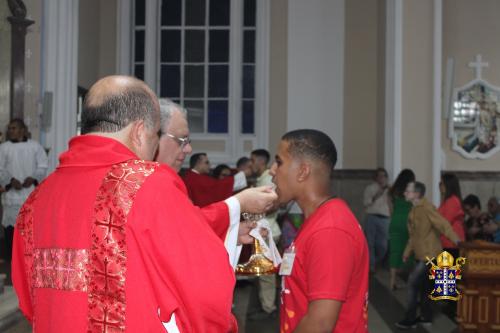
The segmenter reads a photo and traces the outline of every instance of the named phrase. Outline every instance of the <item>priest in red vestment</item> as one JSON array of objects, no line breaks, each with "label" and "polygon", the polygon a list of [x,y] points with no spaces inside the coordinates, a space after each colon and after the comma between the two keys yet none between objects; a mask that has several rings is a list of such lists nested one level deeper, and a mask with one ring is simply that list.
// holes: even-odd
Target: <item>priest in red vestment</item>
[{"label": "priest in red vestment", "polygon": [[203,207],[209,204],[226,199],[232,195],[234,191],[241,190],[247,186],[246,177],[245,173],[241,171],[232,176],[227,177],[223,179],[216,179],[209,176],[210,168],[210,163],[206,154],[204,153],[196,153],[191,156],[190,161],[190,169],[185,172],[183,179],[188,190],[189,196],[196,206]]},{"label": "priest in red vestment", "polygon": [[35,332],[163,332],[170,330],[183,332],[232,332],[236,330],[235,320],[230,312],[234,282],[234,274],[222,243],[206,222],[205,217],[189,202],[183,182],[171,168],[151,162],[158,145],[159,119],[159,107],[156,96],[143,82],[130,77],[112,76],[100,80],[89,90],[82,115],[82,136],[75,137],[69,143],[69,149],[61,155],[59,166],[30,196],[22,208],[15,228],[12,271],[13,284],[19,299],[19,307],[32,324]]},{"label": "priest in red vestment", "polygon": [[[248,223],[240,223],[240,212],[247,212],[262,213],[273,206],[276,195],[264,187],[258,188],[248,188],[224,200],[202,207],[201,211],[211,227],[223,241],[228,252],[230,262],[233,267],[237,265],[241,249],[240,244],[253,243],[253,237],[248,235],[252,225]],[[186,110],[181,106],[166,98],[159,99],[160,104],[161,132],[156,160],[169,166],[177,172],[181,169],[185,159],[192,151],[189,135],[189,129]]]}]

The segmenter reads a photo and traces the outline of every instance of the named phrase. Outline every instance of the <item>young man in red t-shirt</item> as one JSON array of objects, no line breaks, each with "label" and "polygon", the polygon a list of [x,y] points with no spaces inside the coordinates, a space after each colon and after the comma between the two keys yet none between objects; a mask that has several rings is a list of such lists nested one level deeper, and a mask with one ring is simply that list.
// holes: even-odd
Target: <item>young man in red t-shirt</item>
[{"label": "young man in red t-shirt", "polygon": [[280,273],[283,277],[281,304],[280,333],[292,332],[367,332],[368,281],[369,259],[367,244],[359,224],[346,204],[343,200],[333,198],[332,193],[331,179],[337,156],[335,145],[327,135],[317,130],[296,130],[286,133],[279,144],[275,162],[270,170],[281,205],[294,199],[303,211],[306,219],[300,229],[294,242],[285,252]]}]

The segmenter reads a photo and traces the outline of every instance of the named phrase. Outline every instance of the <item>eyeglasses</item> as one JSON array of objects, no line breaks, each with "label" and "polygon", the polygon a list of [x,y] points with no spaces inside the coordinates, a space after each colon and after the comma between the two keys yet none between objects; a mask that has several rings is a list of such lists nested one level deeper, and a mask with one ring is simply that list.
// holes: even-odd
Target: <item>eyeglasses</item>
[{"label": "eyeglasses", "polygon": [[169,133],[163,133],[167,136],[175,140],[179,145],[182,151],[188,144],[191,144],[191,138],[190,140],[189,136],[180,138],[173,135]]}]

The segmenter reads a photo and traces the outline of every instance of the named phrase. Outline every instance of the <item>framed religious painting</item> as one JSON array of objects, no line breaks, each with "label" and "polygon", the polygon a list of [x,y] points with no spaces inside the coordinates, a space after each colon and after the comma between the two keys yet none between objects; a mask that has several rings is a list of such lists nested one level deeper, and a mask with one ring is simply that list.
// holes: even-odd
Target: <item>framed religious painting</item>
[{"label": "framed religious painting", "polygon": [[475,159],[484,159],[488,158],[500,150],[498,129],[500,125],[500,88],[492,85],[480,78],[478,78],[461,87],[454,89],[449,119],[449,136],[452,141],[452,149],[456,151],[466,158]]}]

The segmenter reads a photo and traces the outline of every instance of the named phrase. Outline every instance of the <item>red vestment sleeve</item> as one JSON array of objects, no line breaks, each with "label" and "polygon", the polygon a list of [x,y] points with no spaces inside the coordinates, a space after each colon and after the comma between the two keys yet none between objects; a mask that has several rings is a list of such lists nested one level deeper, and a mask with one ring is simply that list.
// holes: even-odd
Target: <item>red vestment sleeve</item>
[{"label": "red vestment sleeve", "polygon": [[201,212],[209,225],[219,238],[224,242],[230,223],[229,208],[225,202],[221,201],[201,208]]},{"label": "red vestment sleeve", "polygon": [[[145,272],[152,272],[146,276],[151,282],[162,320],[168,319],[174,311],[180,332],[229,332],[234,320],[231,315],[232,295],[235,281],[234,274],[229,262],[227,253],[222,243],[210,227],[200,210],[191,203],[184,191],[184,185],[176,175],[169,177],[162,173],[155,173],[144,183],[137,196],[128,219],[133,236],[137,241],[128,244],[142,244],[135,249],[129,247],[130,254],[136,251],[143,260],[133,263],[134,257],[129,256],[127,265],[132,265],[145,263]],[[170,183],[169,191],[157,191],[156,183]],[[129,292],[143,293],[139,290],[134,291]]]},{"label": "red vestment sleeve", "polygon": [[14,235],[12,265],[12,280],[18,299],[20,310],[28,320],[32,323],[33,317],[33,308],[29,285],[30,281],[26,270],[24,261],[25,257],[24,255],[25,251],[24,242],[17,227],[14,230]]},{"label": "red vestment sleeve", "polygon": [[216,179],[207,175],[201,175],[187,169],[183,179],[188,191],[190,197],[192,201],[196,206],[203,207],[212,203],[227,199],[229,197],[233,194],[234,178],[233,176],[227,177],[223,179]]}]

